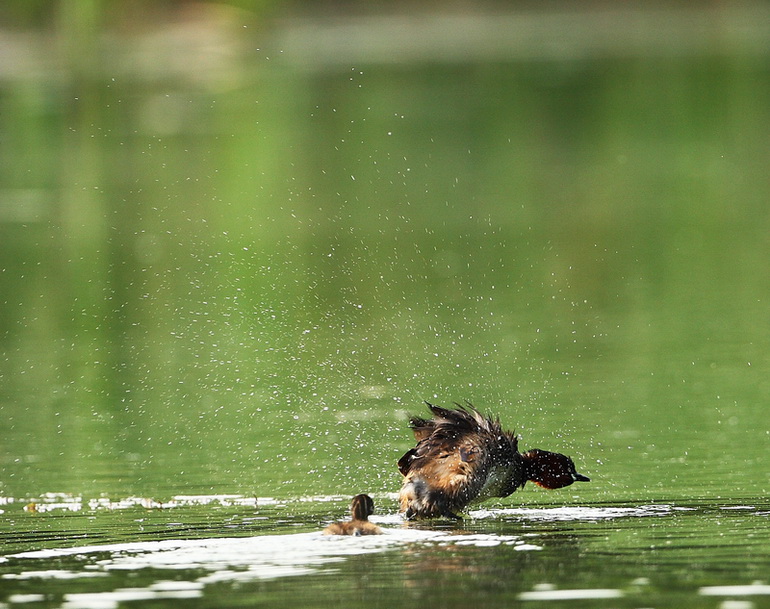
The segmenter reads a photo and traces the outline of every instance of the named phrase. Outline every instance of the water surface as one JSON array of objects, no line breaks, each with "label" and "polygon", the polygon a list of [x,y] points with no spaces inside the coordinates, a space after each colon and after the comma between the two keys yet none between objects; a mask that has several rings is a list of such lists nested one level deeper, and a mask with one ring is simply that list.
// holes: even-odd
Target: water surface
[{"label": "water surface", "polygon": [[[210,6],[131,29],[113,25],[58,54],[53,42],[84,25],[63,20],[55,37],[46,30],[1,34],[19,69],[0,72],[0,413],[0,603],[10,606],[246,606],[387,604],[458,606],[471,597],[492,605],[767,607],[768,400],[770,393],[768,124],[770,90],[763,8],[604,12],[423,17],[426,35],[412,46],[392,42],[403,18],[269,18]],[[440,522],[405,526],[396,513],[397,460],[411,445],[408,414],[425,413],[424,399],[443,405],[469,400],[519,433],[521,446],[565,451],[592,482],[552,492],[530,487],[473,511],[461,524]],[[375,539],[325,539],[319,533],[326,523],[344,516],[352,494],[372,493],[386,535]]]},{"label": "water surface", "polygon": [[[486,508],[472,511],[463,523],[406,524],[394,513],[373,517],[385,534],[366,537],[325,537],[318,530],[343,504],[319,496],[300,503],[238,497],[177,498],[175,507],[105,506],[96,509],[78,506],[92,522],[86,539],[57,547],[40,536],[34,543],[49,549],[17,551],[31,542],[28,537],[0,561],[0,582],[10,606],[36,602],[66,607],[114,607],[149,601],[188,602],[195,606],[250,606],[284,602],[291,589],[295,601],[319,607],[337,603],[371,602],[376,606],[391,606],[393,593],[404,606],[461,606],[465,594],[511,603],[568,601],[575,606],[717,606],[726,599],[744,599],[744,606],[766,606],[770,587],[763,583],[770,554],[766,524],[770,506],[726,504],[589,505],[549,507]],[[110,529],[110,519],[135,529],[129,542]]]}]

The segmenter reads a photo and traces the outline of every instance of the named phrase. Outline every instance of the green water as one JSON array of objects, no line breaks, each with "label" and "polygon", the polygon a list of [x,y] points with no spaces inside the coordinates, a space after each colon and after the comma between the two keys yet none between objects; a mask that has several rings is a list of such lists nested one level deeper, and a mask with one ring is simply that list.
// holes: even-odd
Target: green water
[{"label": "green water", "polygon": [[[58,46],[52,34],[3,32],[24,70],[4,72],[0,84],[0,525],[3,554],[140,541],[222,539],[311,533],[345,514],[348,496],[372,493],[387,527],[401,532],[394,495],[401,483],[395,462],[412,443],[406,420],[432,402],[470,401],[519,432],[521,445],[567,452],[592,482],[552,492],[531,488],[489,505],[493,513],[467,519],[456,533],[534,542],[537,550],[395,538],[402,542],[299,574],[206,583],[196,599],[151,598],[155,606],[294,605],[299,589],[306,605],[459,606],[471,594],[493,607],[538,601],[521,594],[556,589],[610,589],[623,596],[560,601],[575,606],[720,606],[724,596],[757,607],[769,597],[760,587],[711,597],[702,587],[769,583],[767,402],[770,392],[770,185],[767,179],[770,133],[770,63],[737,29],[707,50],[687,46],[689,21],[672,19],[683,47],[636,49],[575,40],[573,53],[555,57],[543,48],[444,58],[379,46],[381,22],[361,21],[364,39],[349,44],[327,21],[312,22],[313,39],[290,18],[256,26],[252,15],[214,11],[198,20],[169,22],[164,38],[151,28]],[[0,561],[0,605],[75,606],[96,600],[65,596],[151,586],[170,577],[162,568],[108,568],[87,554]],[[175,581],[196,582],[217,568],[181,564],[172,572]],[[658,505],[662,513],[601,512]],[[77,575],[21,577],[51,568]],[[575,508],[561,520],[538,510]],[[752,23],[751,11],[723,18]],[[693,11],[713,26],[718,14]],[[598,41],[608,16],[597,15]]]}]

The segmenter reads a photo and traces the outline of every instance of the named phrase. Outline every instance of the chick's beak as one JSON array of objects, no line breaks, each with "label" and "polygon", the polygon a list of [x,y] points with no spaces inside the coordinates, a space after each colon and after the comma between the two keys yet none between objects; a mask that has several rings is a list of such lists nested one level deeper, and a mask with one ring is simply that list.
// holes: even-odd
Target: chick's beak
[{"label": "chick's beak", "polygon": [[583,475],[576,473],[573,476],[574,481],[587,482],[591,479]]}]

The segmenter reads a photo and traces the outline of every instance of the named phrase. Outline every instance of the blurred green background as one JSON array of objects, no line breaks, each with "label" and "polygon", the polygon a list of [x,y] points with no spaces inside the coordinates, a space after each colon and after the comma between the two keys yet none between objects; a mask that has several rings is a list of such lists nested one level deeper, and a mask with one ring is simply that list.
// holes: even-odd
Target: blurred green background
[{"label": "blurred green background", "polygon": [[293,2],[23,2],[3,3],[0,58],[0,494],[24,498],[47,492],[168,497],[193,492],[287,497],[396,491],[401,481],[394,462],[410,445],[406,413],[423,411],[422,401],[471,401],[521,433],[523,445],[567,451],[594,481],[563,494],[519,493],[512,500],[634,501],[767,494],[770,478],[764,464],[768,446],[770,254],[770,13],[765,4],[717,3],[669,5],[561,4],[339,5]]}]

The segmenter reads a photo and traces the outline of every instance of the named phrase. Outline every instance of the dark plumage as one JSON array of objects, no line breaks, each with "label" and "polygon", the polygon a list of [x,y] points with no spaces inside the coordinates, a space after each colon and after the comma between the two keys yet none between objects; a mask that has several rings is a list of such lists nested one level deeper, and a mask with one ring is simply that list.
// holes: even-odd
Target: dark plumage
[{"label": "dark plumage", "polygon": [[506,497],[530,480],[546,488],[560,488],[578,481],[589,481],[586,477],[577,473],[571,459],[564,455],[536,449],[520,455],[516,435],[501,428],[499,420],[484,416],[470,404],[447,409],[428,404],[434,418],[411,417],[410,424],[418,445],[405,453],[397,463],[404,479],[400,495],[401,510],[407,519],[437,517],[459,518],[457,513],[463,511],[470,503],[479,502],[490,497]]}]

